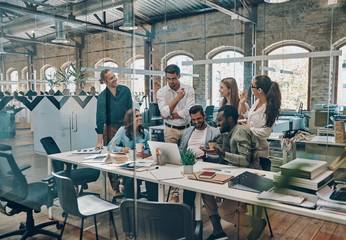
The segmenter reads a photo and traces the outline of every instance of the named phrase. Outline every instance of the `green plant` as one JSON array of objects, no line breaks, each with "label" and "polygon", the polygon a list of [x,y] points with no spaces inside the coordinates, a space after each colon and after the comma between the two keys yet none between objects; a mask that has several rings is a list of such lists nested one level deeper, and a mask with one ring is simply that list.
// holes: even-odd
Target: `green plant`
[{"label": "green plant", "polygon": [[77,89],[83,89],[84,86],[86,82],[86,69],[82,69],[82,64],[76,65],[72,63],[70,65],[69,73],[73,78],[74,76],[74,80]]},{"label": "green plant", "polygon": [[47,78],[48,84],[51,90],[53,90],[53,88],[59,84],[59,80],[56,79],[56,73],[54,73],[54,75],[49,78]]},{"label": "green plant", "polygon": [[64,71],[60,68],[59,69],[57,73],[58,73],[58,78],[59,82],[63,83],[65,87],[66,88],[68,84],[72,83],[71,82],[70,77],[71,76],[70,71],[70,65],[69,65],[67,70],[66,72]]},{"label": "green plant", "polygon": [[296,175],[294,174],[295,170],[297,172],[301,170],[303,168],[307,166],[309,166],[309,164],[305,163],[299,163],[301,164],[296,164],[298,165],[294,168],[292,168],[292,170],[289,174],[281,175],[281,177],[278,182],[275,183],[276,188],[280,189],[281,188],[288,188],[290,185],[293,179]]},{"label": "green plant", "polygon": [[195,164],[195,160],[197,155],[191,150],[189,149],[184,150],[181,154],[181,161],[182,165],[193,165]]}]

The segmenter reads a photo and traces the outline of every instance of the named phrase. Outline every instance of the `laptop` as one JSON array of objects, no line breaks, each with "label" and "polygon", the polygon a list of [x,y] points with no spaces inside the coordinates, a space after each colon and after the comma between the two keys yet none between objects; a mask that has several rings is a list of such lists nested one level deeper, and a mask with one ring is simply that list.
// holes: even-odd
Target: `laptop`
[{"label": "laptop", "polygon": [[148,141],[148,142],[154,161],[157,162],[156,148],[157,149],[158,149],[166,156],[165,161],[165,163],[179,165],[181,165],[181,158],[179,149],[177,144],[173,143],[160,142],[152,141]]}]

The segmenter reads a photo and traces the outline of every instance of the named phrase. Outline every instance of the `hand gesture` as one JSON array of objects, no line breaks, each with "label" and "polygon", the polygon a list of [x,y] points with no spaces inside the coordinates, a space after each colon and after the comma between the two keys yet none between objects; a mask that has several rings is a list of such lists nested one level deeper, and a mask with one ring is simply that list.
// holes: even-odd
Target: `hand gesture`
[{"label": "hand gesture", "polygon": [[251,126],[245,122],[237,122],[240,124],[248,128],[249,130],[251,127]]},{"label": "hand gesture", "polygon": [[121,152],[125,153],[129,153],[131,149],[127,147],[123,147],[121,150]]},{"label": "hand gesture", "polygon": [[97,144],[96,148],[95,146],[95,151],[102,150],[103,148],[103,144],[101,143],[99,144]]},{"label": "hand gesture", "polygon": [[205,152],[202,153],[196,156],[196,159],[203,159],[206,154],[205,153]]},{"label": "hand gesture", "polygon": [[220,157],[224,158],[225,154],[225,152],[221,150],[218,146],[213,147],[213,149],[207,149],[201,146],[200,149],[205,153],[212,155],[218,155]]},{"label": "hand gesture", "polygon": [[178,90],[178,93],[177,98],[181,100],[186,94],[185,90],[186,89],[182,88]]},{"label": "hand gesture", "polygon": [[241,104],[246,102],[247,98],[247,91],[246,91],[244,92],[240,95],[239,103],[240,101]]}]

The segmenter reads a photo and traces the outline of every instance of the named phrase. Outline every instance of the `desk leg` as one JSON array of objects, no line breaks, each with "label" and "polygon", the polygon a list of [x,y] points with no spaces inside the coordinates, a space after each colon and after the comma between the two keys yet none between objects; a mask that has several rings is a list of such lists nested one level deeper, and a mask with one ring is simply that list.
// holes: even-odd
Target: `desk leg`
[{"label": "desk leg", "polygon": [[107,200],[107,175],[105,171],[100,172],[102,173],[102,178],[103,176],[102,183],[103,187],[102,191],[103,199]]},{"label": "desk leg", "polygon": [[292,148],[292,160],[296,159],[296,142],[294,142]]},{"label": "desk leg", "polygon": [[165,202],[165,185],[161,184],[158,184],[158,201],[161,202]]},{"label": "desk leg", "polygon": [[152,138],[152,130],[153,129],[149,128],[149,139],[151,142]]},{"label": "desk leg", "polygon": [[197,221],[201,220],[201,210],[202,206],[201,199],[201,193],[197,192],[196,191],[195,206],[195,220]]},{"label": "desk leg", "polygon": [[[48,174],[49,176],[52,172],[52,160],[48,155],[47,160],[48,170]],[[48,215],[49,219],[53,220],[53,206],[52,206],[48,208]]]}]

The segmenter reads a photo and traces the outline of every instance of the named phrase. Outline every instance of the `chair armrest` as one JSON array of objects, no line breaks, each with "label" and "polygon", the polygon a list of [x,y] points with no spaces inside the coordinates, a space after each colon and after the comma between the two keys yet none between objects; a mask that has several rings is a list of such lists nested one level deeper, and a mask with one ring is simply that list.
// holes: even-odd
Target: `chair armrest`
[{"label": "chair armrest", "polygon": [[[46,177],[42,179],[41,180],[41,181],[50,183],[50,182],[54,180],[54,176],[51,174]],[[56,172],[56,174],[61,175],[65,175],[65,171],[58,171],[60,172]]]},{"label": "chair armrest", "polygon": [[199,220],[200,221],[193,221],[195,222],[194,237],[195,240],[202,240],[203,238],[203,221]]},{"label": "chair armrest", "polygon": [[[26,164],[24,165],[23,165],[19,167],[18,167],[20,171],[23,171],[32,167],[30,166],[32,165]],[[13,172],[14,171],[10,170],[6,173],[9,174],[13,174]]]}]

